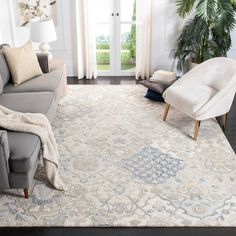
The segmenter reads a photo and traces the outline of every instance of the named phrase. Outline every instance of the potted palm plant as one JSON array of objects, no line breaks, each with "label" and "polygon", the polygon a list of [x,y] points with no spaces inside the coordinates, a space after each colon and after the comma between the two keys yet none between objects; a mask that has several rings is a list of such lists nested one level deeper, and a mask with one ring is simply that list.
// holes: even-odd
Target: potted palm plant
[{"label": "potted palm plant", "polygon": [[236,7],[236,0],[176,0],[176,4],[178,8],[177,12],[182,18],[190,17],[183,29],[182,33],[179,37],[174,57],[178,60],[177,67],[179,71],[182,71],[187,59],[189,58],[191,62],[198,64],[211,58],[225,56],[231,47],[232,42],[231,39],[231,32],[234,28],[236,23],[235,17]]}]

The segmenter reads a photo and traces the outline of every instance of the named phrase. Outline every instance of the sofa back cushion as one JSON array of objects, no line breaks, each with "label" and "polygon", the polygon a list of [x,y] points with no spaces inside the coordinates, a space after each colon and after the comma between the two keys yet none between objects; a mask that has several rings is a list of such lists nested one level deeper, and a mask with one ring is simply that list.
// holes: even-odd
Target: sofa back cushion
[{"label": "sofa back cushion", "polygon": [[1,74],[0,75],[0,94],[4,93],[3,92],[3,86],[4,88],[3,83],[3,82]]},{"label": "sofa back cushion", "polygon": [[5,44],[6,45],[0,45],[0,74],[2,78],[3,86],[4,86],[9,82],[10,78],[11,78],[10,73],[6,59],[4,55],[3,48],[3,46],[9,46]]},{"label": "sofa back cushion", "polygon": [[31,41],[29,41],[21,47],[17,48],[14,48],[4,47],[4,54],[8,63],[10,71],[14,85],[19,85],[24,82],[37,76],[42,75],[42,71],[38,62],[37,57],[34,51],[33,46]]}]

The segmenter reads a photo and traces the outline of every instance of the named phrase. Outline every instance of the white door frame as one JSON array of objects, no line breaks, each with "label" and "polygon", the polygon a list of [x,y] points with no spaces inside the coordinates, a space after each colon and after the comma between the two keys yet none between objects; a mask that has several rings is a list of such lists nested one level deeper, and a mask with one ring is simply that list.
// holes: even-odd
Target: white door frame
[{"label": "white door frame", "polygon": [[122,22],[121,19],[121,0],[112,0],[112,5],[110,15],[110,70],[108,71],[98,71],[98,76],[135,76],[135,71],[122,71],[121,68],[121,28],[122,24],[128,24],[135,23],[131,21],[129,22]]}]

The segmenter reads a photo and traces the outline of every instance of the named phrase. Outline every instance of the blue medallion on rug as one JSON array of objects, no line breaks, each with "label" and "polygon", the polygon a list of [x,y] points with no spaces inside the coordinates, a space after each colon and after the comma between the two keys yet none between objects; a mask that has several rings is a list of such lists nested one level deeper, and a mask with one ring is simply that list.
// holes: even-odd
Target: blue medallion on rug
[{"label": "blue medallion on rug", "polygon": [[164,153],[158,149],[148,146],[143,148],[139,153],[133,154],[130,158],[122,160],[122,166],[133,174],[134,177],[139,179],[149,184],[160,184],[165,183],[169,179],[176,176],[177,172],[184,168],[183,160],[177,159],[172,157],[168,154]]}]

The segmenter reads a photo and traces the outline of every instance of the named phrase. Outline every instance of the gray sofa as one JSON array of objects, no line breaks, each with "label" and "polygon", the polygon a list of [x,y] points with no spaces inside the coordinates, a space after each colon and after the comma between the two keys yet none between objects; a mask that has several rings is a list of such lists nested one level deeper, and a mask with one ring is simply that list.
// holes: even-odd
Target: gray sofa
[{"label": "gray sofa", "polygon": [[[18,86],[14,86],[12,83],[10,73],[2,49],[2,45],[0,45],[0,78],[4,86],[3,91],[0,95],[0,104],[8,108],[19,112],[42,113],[47,116],[51,123],[56,113],[57,106],[63,90],[64,83],[63,79],[64,77],[62,69],[49,72],[49,67],[47,55],[39,54],[38,59],[41,67],[44,74],[34,78]],[[25,198],[29,196],[28,190],[32,183],[41,155],[41,145],[39,137],[33,134],[28,133],[14,132],[3,130],[0,126],[0,189],[23,189]]]}]

